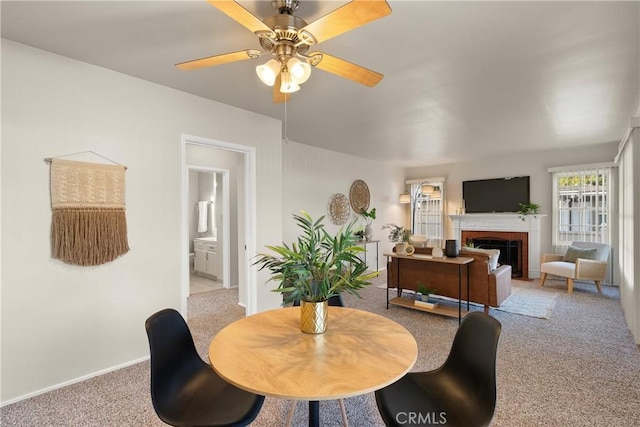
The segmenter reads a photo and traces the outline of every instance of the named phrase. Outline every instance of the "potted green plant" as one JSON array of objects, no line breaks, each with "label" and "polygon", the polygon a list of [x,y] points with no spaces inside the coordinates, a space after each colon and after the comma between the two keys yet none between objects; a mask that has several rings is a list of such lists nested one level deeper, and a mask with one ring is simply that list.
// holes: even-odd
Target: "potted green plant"
[{"label": "potted green plant", "polygon": [[420,299],[425,302],[429,301],[429,296],[434,293],[435,293],[436,290],[427,288],[424,284],[418,283],[417,292],[421,296]]},{"label": "potted green plant", "polygon": [[376,208],[373,208],[367,211],[364,207],[361,211],[361,216],[365,219],[366,223],[364,234],[366,240],[372,240],[372,223],[375,218],[376,220]]},{"label": "potted green plant", "polygon": [[292,215],[302,233],[292,245],[266,246],[273,254],[267,253],[259,254],[254,264],[260,266],[260,270],[267,268],[271,273],[271,280],[278,282],[278,287],[272,291],[283,293],[285,304],[298,300],[301,302],[301,330],[310,333],[322,333],[327,328],[327,299],[344,291],[358,296],[358,290],[370,284],[369,280],[376,276],[377,272],[367,273],[367,264],[357,256],[365,249],[360,245],[356,245],[356,238],[353,230],[354,222],[342,227],[335,236],[331,236],[325,229],[323,224],[324,216],[314,221],[307,212],[302,211]]},{"label": "potted green plant", "polygon": [[411,231],[406,229],[403,227],[392,223],[388,223],[381,227],[384,229],[390,229],[388,237],[389,241],[396,243],[396,253],[401,254],[405,254],[411,234]]},{"label": "potted green plant", "polygon": [[525,221],[526,216],[529,215],[533,215],[535,219],[535,215],[538,214],[540,207],[538,204],[532,203],[519,203],[520,209],[518,212],[519,214],[519,218],[523,221]]}]

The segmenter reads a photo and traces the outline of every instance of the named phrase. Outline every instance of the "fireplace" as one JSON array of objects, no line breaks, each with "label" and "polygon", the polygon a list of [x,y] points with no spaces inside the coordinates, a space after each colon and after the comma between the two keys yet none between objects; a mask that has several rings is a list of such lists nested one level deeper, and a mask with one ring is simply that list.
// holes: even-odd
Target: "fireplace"
[{"label": "fireplace", "polygon": [[500,254],[498,262],[502,265],[511,265],[512,269],[512,277],[517,278],[528,278],[528,233],[518,232],[476,231],[469,231],[463,230],[461,236],[463,244],[473,243],[474,247],[485,249],[496,249],[500,250]]},{"label": "fireplace", "polygon": [[[457,239],[461,244],[478,239],[482,240],[474,244],[486,249],[493,248],[500,249],[502,254],[498,263],[512,265],[512,274],[516,277],[527,279],[540,277],[540,220],[547,215],[539,214],[522,218],[517,213],[489,213],[481,214],[449,215],[453,223],[453,238]],[[514,274],[519,271],[519,276]],[[508,256],[508,260],[504,257]]]}]

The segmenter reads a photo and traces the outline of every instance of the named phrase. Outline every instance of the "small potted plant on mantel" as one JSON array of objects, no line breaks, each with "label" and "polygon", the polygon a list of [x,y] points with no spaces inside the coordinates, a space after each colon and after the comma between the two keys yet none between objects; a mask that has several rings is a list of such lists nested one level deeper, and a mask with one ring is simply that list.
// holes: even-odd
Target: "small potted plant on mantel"
[{"label": "small potted plant on mantel", "polygon": [[276,254],[259,254],[258,259],[254,264],[260,266],[260,270],[267,268],[271,273],[271,280],[278,281],[278,287],[272,291],[284,294],[284,304],[299,300],[301,312],[301,330],[306,333],[320,334],[326,330],[328,319],[328,299],[345,291],[358,296],[358,290],[370,284],[369,280],[376,276],[377,272],[366,273],[367,265],[358,255],[365,249],[356,243],[356,238],[353,230],[354,222],[340,229],[334,237],[325,230],[323,222],[324,216],[314,221],[307,212],[302,211],[292,215],[302,232],[295,242],[290,245],[268,246],[266,247]]},{"label": "small potted plant on mantel", "polygon": [[527,215],[531,215],[535,218],[536,218],[535,214],[538,214],[540,207],[538,204],[532,203],[519,203],[520,209],[518,212],[519,216],[519,218],[524,222]]}]

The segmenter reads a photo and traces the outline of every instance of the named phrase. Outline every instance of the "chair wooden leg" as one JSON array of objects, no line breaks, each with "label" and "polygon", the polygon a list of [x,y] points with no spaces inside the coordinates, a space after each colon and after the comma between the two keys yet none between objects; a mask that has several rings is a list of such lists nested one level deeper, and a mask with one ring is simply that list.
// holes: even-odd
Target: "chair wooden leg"
[{"label": "chair wooden leg", "polygon": [[285,427],[290,427],[292,422],[292,421],[295,411],[298,401],[294,400],[295,401],[292,401],[291,407],[289,412],[285,423]]},{"label": "chair wooden leg", "polygon": [[547,273],[542,273],[541,282],[540,286],[543,287],[547,276]]},{"label": "chair wooden leg", "polygon": [[344,426],[347,427],[348,427],[348,423],[344,401],[343,399],[339,399],[339,403],[343,421]]},{"label": "chair wooden leg", "polygon": [[595,284],[599,293],[602,293],[601,286],[600,287],[600,282],[601,281],[597,280],[596,279]]},{"label": "chair wooden leg", "polygon": [[484,305],[484,312],[485,314],[489,314],[489,307],[488,305]]},{"label": "chair wooden leg", "polygon": [[571,278],[567,278],[568,293],[571,294],[573,291],[574,281],[575,280]]}]

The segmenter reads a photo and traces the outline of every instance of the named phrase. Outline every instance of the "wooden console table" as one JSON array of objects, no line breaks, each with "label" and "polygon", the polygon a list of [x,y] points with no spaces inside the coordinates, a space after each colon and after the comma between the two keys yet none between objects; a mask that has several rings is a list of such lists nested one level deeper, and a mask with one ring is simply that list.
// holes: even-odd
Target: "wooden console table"
[{"label": "wooden console table", "polygon": [[[428,255],[401,255],[394,253],[386,253],[387,260],[391,258],[397,259],[398,265],[396,271],[398,288],[397,297],[389,300],[389,294],[387,286],[387,310],[390,304],[396,305],[427,312],[453,317],[458,317],[459,324],[462,317],[462,281],[463,269],[466,268],[467,280],[467,312],[469,309],[469,285],[470,281],[469,272],[469,264],[475,260],[471,257],[439,258]],[[401,297],[402,289],[407,289],[416,290],[415,286],[403,287],[403,265],[409,269],[417,261],[424,264],[419,267],[428,275],[429,264],[435,263],[451,265],[453,267],[458,267],[458,310],[447,307],[438,306],[433,308],[429,308],[415,305],[413,301]],[[387,273],[388,277],[392,273],[388,268]]]}]

